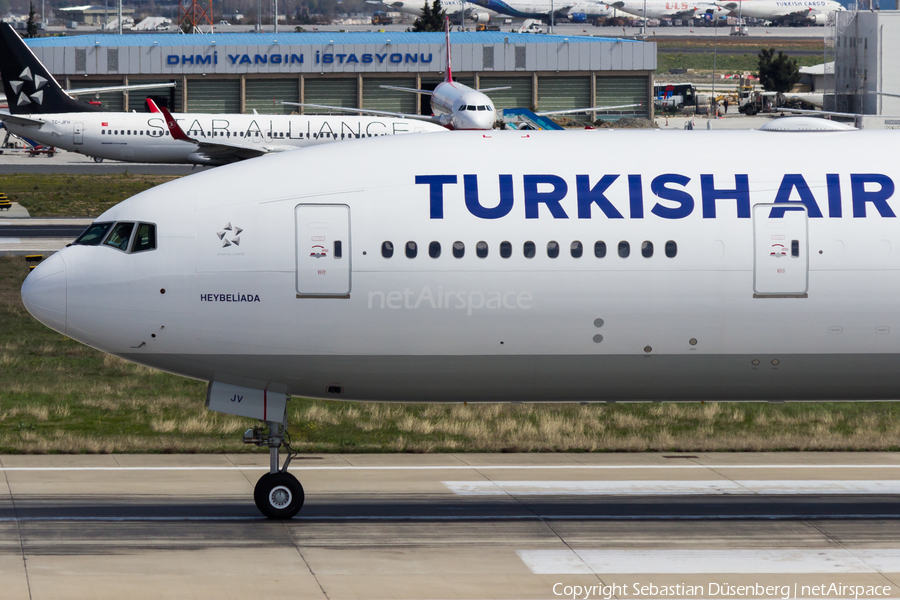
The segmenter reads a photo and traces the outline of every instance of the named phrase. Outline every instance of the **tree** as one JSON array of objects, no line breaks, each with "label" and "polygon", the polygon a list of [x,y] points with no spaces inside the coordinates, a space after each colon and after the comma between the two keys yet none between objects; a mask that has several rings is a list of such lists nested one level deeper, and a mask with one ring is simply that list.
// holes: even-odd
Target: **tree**
[{"label": "tree", "polygon": [[26,27],[26,38],[33,38],[37,36],[37,25],[35,19],[35,14],[33,2],[30,2],[30,7]]},{"label": "tree", "polygon": [[776,57],[774,48],[762,48],[758,57],[759,79],[765,90],[786,93],[790,91],[794,84],[800,81],[799,67],[796,60],[788,57],[780,50]]},{"label": "tree", "polygon": [[424,3],[422,16],[417,18],[413,25],[412,31],[417,32],[440,32],[444,30],[444,24],[446,16],[446,12],[443,8],[440,0],[434,0],[430,7],[427,0]]}]

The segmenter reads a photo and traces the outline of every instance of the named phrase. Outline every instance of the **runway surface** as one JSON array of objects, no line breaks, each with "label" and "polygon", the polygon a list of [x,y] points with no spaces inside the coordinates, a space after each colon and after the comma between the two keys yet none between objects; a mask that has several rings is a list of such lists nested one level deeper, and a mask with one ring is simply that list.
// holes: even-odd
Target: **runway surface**
[{"label": "runway surface", "polygon": [[863,586],[859,598],[900,598],[900,456],[888,453],[844,454],[666,454],[330,455],[299,457],[290,468],[306,489],[306,505],[296,520],[282,524],[261,519],[252,501],[253,484],[265,472],[265,455],[181,456],[5,456],[0,459],[0,598],[500,598],[823,597],[813,585]]}]

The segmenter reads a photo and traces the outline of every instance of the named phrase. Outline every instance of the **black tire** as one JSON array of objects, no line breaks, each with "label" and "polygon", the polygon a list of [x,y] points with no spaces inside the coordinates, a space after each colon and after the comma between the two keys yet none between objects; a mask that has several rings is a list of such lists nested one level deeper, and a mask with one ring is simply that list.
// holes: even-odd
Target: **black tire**
[{"label": "black tire", "polygon": [[94,157],[93,160],[96,163],[101,163],[103,160],[103,158],[98,157]]},{"label": "black tire", "polygon": [[275,520],[288,520],[295,516],[302,508],[305,498],[302,486],[294,476],[286,472],[269,473],[260,478],[255,487],[254,494],[254,499],[257,507],[267,518]]}]

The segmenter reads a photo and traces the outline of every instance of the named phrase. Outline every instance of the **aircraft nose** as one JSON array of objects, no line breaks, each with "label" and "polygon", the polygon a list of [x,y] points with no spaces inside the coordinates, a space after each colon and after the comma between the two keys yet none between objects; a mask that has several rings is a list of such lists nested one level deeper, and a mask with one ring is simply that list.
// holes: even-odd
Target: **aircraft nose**
[{"label": "aircraft nose", "polygon": [[58,251],[39,264],[28,276],[22,286],[21,295],[24,304],[29,313],[42,323],[59,332],[65,334],[66,324],[67,280],[66,264]]}]

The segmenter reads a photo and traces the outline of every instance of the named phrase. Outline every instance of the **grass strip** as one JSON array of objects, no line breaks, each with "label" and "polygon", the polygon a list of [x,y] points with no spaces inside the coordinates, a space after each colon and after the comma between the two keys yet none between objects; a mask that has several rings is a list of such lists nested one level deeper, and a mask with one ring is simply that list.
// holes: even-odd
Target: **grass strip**
[{"label": "grass strip", "polygon": [[[658,64],[656,74],[668,73],[670,69],[676,68],[691,69],[695,71],[707,71],[712,72],[714,63],[714,56],[712,51],[704,53],[665,52],[660,50],[657,57]],[[756,53],[738,54],[721,54],[716,57],[715,62],[716,72],[721,74],[750,72],[755,74],[758,69],[758,49]],[[822,53],[806,55],[792,55],[800,67],[822,64]],[[735,81],[733,85],[738,85]]]},{"label": "grass strip", "polygon": [[20,174],[0,175],[0,192],[6,193],[12,201],[18,202],[27,209],[32,217],[96,217],[112,206],[136,194],[176,178],[177,176],[120,174],[101,175],[81,174]]},{"label": "grass strip", "polygon": [[[308,452],[531,452],[652,451],[685,452],[721,451],[900,450],[900,403],[722,403],[547,405],[391,404],[325,401],[295,398],[288,404],[294,447]],[[205,384],[150,369],[102,353],[47,329],[26,313],[18,291],[28,271],[23,258],[0,258],[0,453],[148,453],[251,452],[257,449],[241,444],[241,432],[256,421],[210,412],[204,408]]]}]

